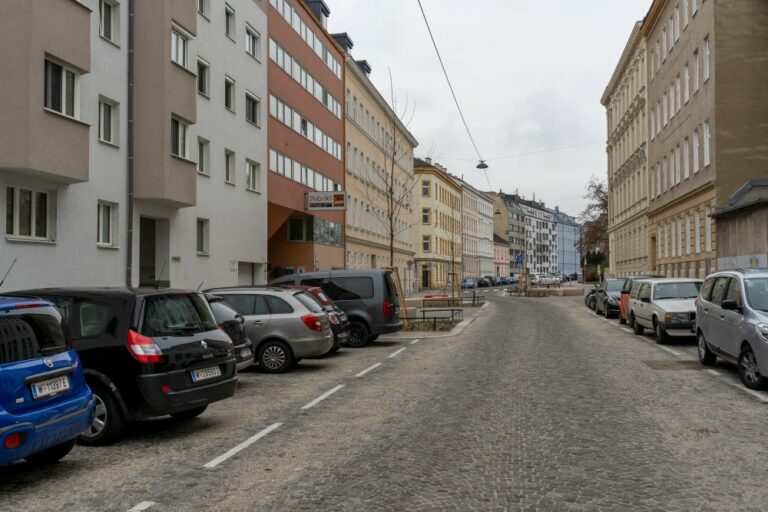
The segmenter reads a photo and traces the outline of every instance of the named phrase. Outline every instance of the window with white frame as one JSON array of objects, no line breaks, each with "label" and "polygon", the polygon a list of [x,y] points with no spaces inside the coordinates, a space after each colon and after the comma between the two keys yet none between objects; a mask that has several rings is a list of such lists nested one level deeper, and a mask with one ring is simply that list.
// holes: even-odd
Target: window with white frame
[{"label": "window with white frame", "polygon": [[118,104],[111,100],[102,97],[99,101],[99,140],[112,144],[117,145],[119,140],[118,129]]},{"label": "window with white frame", "polygon": [[119,20],[120,4],[115,0],[99,0],[99,22],[100,20],[99,30],[100,36],[109,41],[115,43],[119,42]]},{"label": "window with white frame", "polygon": [[176,156],[183,158],[187,158],[187,124],[183,121],[175,117],[171,119],[171,153]]},{"label": "window with white frame", "polygon": [[197,7],[198,13],[202,15],[207,18],[211,17],[210,16],[210,0],[197,0]]},{"label": "window with white frame", "polygon": [[10,237],[37,240],[53,240],[52,226],[55,213],[54,194],[37,190],[7,186],[6,191],[6,202],[5,206],[6,218],[6,235]]},{"label": "window with white frame", "polygon": [[245,102],[246,110],[246,119],[248,122],[258,126],[260,125],[260,100],[254,95],[252,93],[246,92],[246,98]]},{"label": "window with white frame", "polygon": [[229,77],[225,77],[225,86],[224,90],[225,96],[225,108],[231,111],[235,111],[235,81]]},{"label": "window with white frame", "polygon": [[49,59],[45,59],[45,81],[44,104],[45,108],[72,117],[77,117],[78,111],[77,105],[78,97],[79,74],[73,69],[53,61]]},{"label": "window with white frame", "polygon": [[704,39],[703,60],[703,81],[706,82],[710,77],[710,62],[711,56],[710,41],[708,36]]},{"label": "window with white frame", "polygon": [[711,164],[711,133],[710,124],[709,120],[706,120],[703,125],[703,162],[705,168]]},{"label": "window with white frame", "polygon": [[674,12],[674,40],[678,42],[680,35],[680,10],[679,6],[676,6]]},{"label": "window with white frame", "polygon": [[691,219],[689,214],[686,214],[685,219],[685,254],[690,256],[691,252]]},{"label": "window with white frame", "polygon": [[429,235],[423,235],[422,240],[422,251],[425,252],[430,252],[431,250],[431,236]]},{"label": "window with white frame", "polygon": [[197,170],[200,174],[209,175],[210,173],[210,142],[204,138],[198,137],[198,151]]},{"label": "window with white frame", "polygon": [[680,111],[682,106],[682,102],[681,79],[679,75],[678,75],[675,82],[675,102],[676,112]]},{"label": "window with white frame", "polygon": [[689,0],[683,0],[683,8],[682,12],[683,22],[683,28],[687,27],[688,23],[688,22]]},{"label": "window with white frame", "polygon": [[176,28],[172,28],[171,33],[171,57],[173,62],[183,67],[187,68],[188,54],[189,38]]},{"label": "window with white frame", "polygon": [[247,53],[256,59],[260,59],[260,36],[258,32],[254,28],[247,24],[246,25],[246,31],[245,48]]},{"label": "window with white frame", "polygon": [[228,37],[234,39],[235,35],[235,21],[236,21],[234,8],[227,4],[225,4],[225,32]]},{"label": "window with white frame", "polygon": [[698,5],[698,0],[691,0],[691,7],[692,17],[695,16],[698,11],[699,6]]},{"label": "window with white frame", "polygon": [[692,156],[693,168],[693,172],[696,173],[700,170],[699,161],[699,151],[700,153],[699,146],[700,146],[699,139],[699,133],[697,128],[693,133]]},{"label": "window with white frame", "polygon": [[670,120],[674,118],[675,112],[675,96],[674,83],[671,83],[669,87],[669,92],[668,97],[669,101],[669,105],[668,107]]},{"label": "window with white frame", "polygon": [[236,164],[235,159],[235,153],[227,148],[225,151],[225,182],[231,184],[235,184],[235,168]]},{"label": "window with white frame", "polygon": [[683,144],[683,178],[687,180],[690,176],[690,146],[689,137],[685,137]]},{"label": "window with white frame", "polygon": [[423,224],[427,225],[431,223],[431,212],[430,208],[422,208],[422,224]]},{"label": "window with white frame", "polygon": [[668,29],[669,45],[668,43],[670,53],[671,53],[674,43],[676,40],[674,36],[675,32],[674,31],[674,19],[673,15],[670,15],[668,25]]},{"label": "window with white frame", "polygon": [[97,207],[97,245],[102,246],[113,247],[117,246],[117,204],[103,201],[99,201]]},{"label": "window with white frame", "polygon": [[701,249],[701,228],[700,211],[696,209],[695,213],[694,222],[695,253],[700,255]]},{"label": "window with white frame", "polygon": [[679,184],[681,180],[681,155],[680,146],[678,145],[674,148],[674,152],[675,184]]},{"label": "window with white frame", "polygon": [[208,62],[203,59],[198,58],[197,63],[197,89],[199,93],[207,97],[211,96],[210,95],[210,66]]},{"label": "window with white frame", "polygon": [[246,188],[252,191],[260,192],[261,172],[261,166],[259,163],[248,160],[247,165]]},{"label": "window with white frame", "polygon": [[699,53],[697,48],[693,54],[692,68],[693,82],[693,89],[694,93],[698,91],[699,87]]},{"label": "window with white frame", "polygon": [[198,255],[204,256],[209,254],[209,219],[197,218],[196,223],[196,251]]},{"label": "window with white frame", "polygon": [[713,250],[712,237],[712,223],[711,212],[710,208],[706,208],[704,213],[705,217],[705,250],[709,252]]},{"label": "window with white frame", "polygon": [[662,61],[666,60],[667,54],[667,30],[665,27],[662,32],[661,43],[661,49]]},{"label": "window with white frame", "polygon": [[687,62],[684,67],[684,84],[683,95],[684,103],[687,104],[690,98],[690,70],[689,65]]}]

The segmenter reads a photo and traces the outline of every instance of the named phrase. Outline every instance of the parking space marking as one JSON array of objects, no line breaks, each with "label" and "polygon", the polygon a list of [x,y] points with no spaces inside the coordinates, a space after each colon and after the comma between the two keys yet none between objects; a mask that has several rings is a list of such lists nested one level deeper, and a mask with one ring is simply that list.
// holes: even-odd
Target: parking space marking
[{"label": "parking space marking", "polygon": [[[206,469],[212,469],[228,459],[251,445],[260,439],[264,437],[281,426],[283,423],[275,423],[267,427],[223,454],[215,458],[202,467]],[[138,510],[146,510],[144,509],[135,509]]]},{"label": "parking space marking", "polygon": [[381,365],[383,363],[375,363],[375,364],[362,371],[355,375],[355,377],[361,377]]},{"label": "parking space marking", "polygon": [[667,347],[661,345],[657,345],[658,347],[659,348],[668,352],[676,356],[680,356],[682,355],[678,352],[674,350]]},{"label": "parking space marking", "polygon": [[392,358],[396,356],[405,350],[406,350],[407,347],[403,347],[388,356],[388,358]]},{"label": "parking space marking", "polygon": [[311,408],[316,405],[323,400],[327,398],[344,387],[344,385],[337,385],[337,386],[328,391],[302,407],[302,410],[306,410]]},{"label": "parking space marking", "polygon": [[759,400],[764,403],[768,403],[768,397],[756,391],[750,389],[743,385],[738,383],[728,382],[726,381],[727,384],[743,391],[751,395]]},{"label": "parking space marking", "polygon": [[713,369],[707,369],[706,371],[711,374],[717,376],[723,375],[718,371]]},{"label": "parking space marking", "polygon": [[416,339],[412,341],[411,342],[412,345],[417,343],[421,340],[418,339]]},{"label": "parking space marking", "polygon": [[156,504],[156,502],[150,501],[143,501],[131,508],[128,512],[140,512],[144,511],[148,509]]},{"label": "parking space marking", "polygon": [[621,329],[626,332],[632,334],[633,332],[633,330],[628,328],[624,328],[622,327]]}]

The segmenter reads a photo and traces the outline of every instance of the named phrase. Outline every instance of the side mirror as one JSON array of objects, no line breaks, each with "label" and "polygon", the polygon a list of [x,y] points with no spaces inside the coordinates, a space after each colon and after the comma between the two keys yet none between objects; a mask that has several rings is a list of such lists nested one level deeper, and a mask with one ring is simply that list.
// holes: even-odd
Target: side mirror
[{"label": "side mirror", "polygon": [[648,305],[651,301],[650,298],[646,297],[644,297],[639,300],[644,303],[648,303]]},{"label": "side mirror", "polygon": [[734,311],[741,312],[741,308],[735,300],[726,300],[721,304],[721,308],[724,310]]}]

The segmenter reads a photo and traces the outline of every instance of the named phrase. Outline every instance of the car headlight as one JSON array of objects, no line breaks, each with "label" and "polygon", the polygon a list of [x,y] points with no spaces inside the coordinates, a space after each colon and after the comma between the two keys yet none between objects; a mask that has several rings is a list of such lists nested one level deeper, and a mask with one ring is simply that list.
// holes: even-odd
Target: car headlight
[{"label": "car headlight", "polygon": [[764,323],[760,323],[755,326],[755,327],[758,334],[764,341],[768,341],[768,324]]},{"label": "car headlight", "polygon": [[664,322],[668,324],[673,323],[684,323],[688,322],[688,313],[667,313],[664,317]]}]

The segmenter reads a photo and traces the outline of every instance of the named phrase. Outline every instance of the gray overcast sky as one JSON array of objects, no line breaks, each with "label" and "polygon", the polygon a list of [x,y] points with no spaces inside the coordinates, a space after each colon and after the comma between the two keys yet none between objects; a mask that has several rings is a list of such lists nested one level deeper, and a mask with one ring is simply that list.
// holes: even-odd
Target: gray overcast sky
[{"label": "gray overcast sky", "polygon": [[[645,15],[652,0],[421,0],[468,124],[484,158],[489,162],[488,174],[492,188],[533,196],[576,216],[583,207],[583,189],[592,174],[605,177],[605,113],[599,101],[635,22]],[[416,108],[410,127],[419,142],[415,156],[430,156],[478,188],[489,189],[483,173],[475,168],[475,153],[465,132],[438,63],[416,0],[325,0],[330,8],[329,31],[348,33],[354,42],[353,57],[368,60],[373,70],[371,79],[385,97],[389,97],[388,67],[392,73],[396,98],[401,107],[406,100]],[[560,151],[498,160],[494,158],[597,141],[601,143]]]}]

